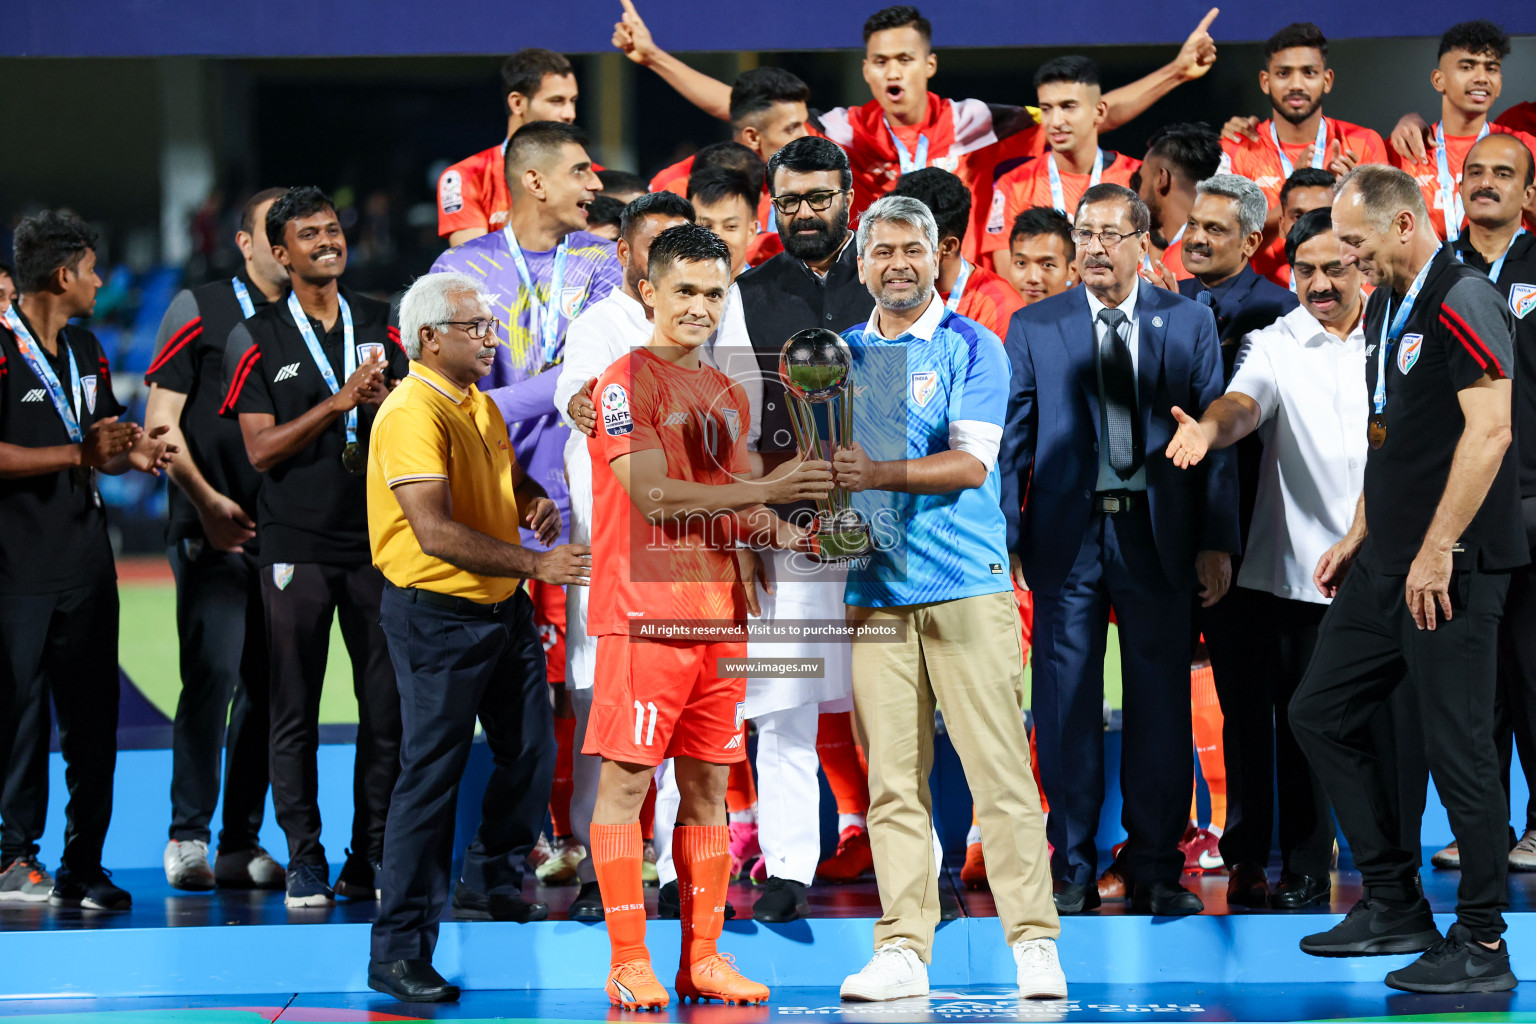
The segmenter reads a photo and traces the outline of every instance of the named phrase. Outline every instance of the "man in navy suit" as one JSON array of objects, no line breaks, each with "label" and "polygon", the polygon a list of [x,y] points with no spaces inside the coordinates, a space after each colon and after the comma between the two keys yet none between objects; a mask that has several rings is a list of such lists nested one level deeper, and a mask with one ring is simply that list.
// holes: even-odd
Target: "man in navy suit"
[{"label": "man in navy suit", "polygon": [[1209,308],[1138,279],[1137,267],[1148,246],[1149,210],[1134,192],[1116,184],[1091,186],[1078,207],[1073,234],[1083,289],[1074,289],[1015,313],[1005,342],[1013,373],[1002,451],[1003,501],[1014,576],[1035,591],[1034,715],[1042,781],[1051,807],[1048,825],[1058,911],[1076,913],[1099,906],[1095,836],[1103,795],[1102,705],[1104,648],[1111,605],[1118,615],[1124,677],[1123,820],[1130,838],[1123,858],[1136,910],[1162,915],[1199,913],[1204,904],[1178,884],[1184,858],[1177,847],[1187,820],[1191,770],[1189,671],[1192,600],[1197,588],[1205,602],[1219,601],[1230,583],[1230,555],[1239,551],[1234,474],[1228,461],[1203,464],[1198,475],[1181,472],[1160,455],[1177,428],[1170,407],[1202,410],[1223,392],[1216,324]]},{"label": "man in navy suit", "polygon": [[[1268,666],[1253,664],[1263,646],[1259,639],[1260,601],[1239,587],[1218,604],[1195,611],[1196,625],[1203,634],[1223,715],[1222,740],[1228,791],[1226,828],[1218,847],[1229,870],[1228,905],[1263,907],[1268,904],[1267,866],[1272,830],[1274,716],[1262,688],[1252,683]],[[1198,182],[1183,241],[1184,265],[1196,277],[1178,283],[1180,293],[1212,308],[1220,341],[1224,385],[1232,380],[1240,344],[1249,333],[1267,327],[1299,305],[1295,295],[1256,273],[1249,261],[1261,246],[1268,207],[1264,192],[1250,179],[1235,174],[1216,174]],[[1232,450],[1236,468],[1240,540],[1246,549],[1262,463],[1263,443],[1256,432],[1240,440]],[[1234,579],[1240,568],[1240,559],[1234,559]]]}]

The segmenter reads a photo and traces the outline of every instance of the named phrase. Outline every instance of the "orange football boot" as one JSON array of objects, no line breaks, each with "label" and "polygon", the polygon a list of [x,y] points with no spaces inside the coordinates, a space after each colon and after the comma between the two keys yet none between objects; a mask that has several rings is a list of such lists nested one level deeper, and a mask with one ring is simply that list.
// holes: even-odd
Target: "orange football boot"
[{"label": "orange football boot", "polygon": [[655,975],[651,963],[647,960],[632,960],[611,966],[605,990],[613,1005],[628,1010],[661,1010],[668,1006],[670,997]]},{"label": "orange football boot", "polygon": [[734,958],[727,954],[716,953],[702,958],[692,964],[685,970],[680,969],[676,979],[675,987],[680,999],[685,1003],[691,998],[696,1001],[715,999],[728,1004],[746,1005],[766,1002],[770,996],[769,988],[744,977],[734,966]]}]

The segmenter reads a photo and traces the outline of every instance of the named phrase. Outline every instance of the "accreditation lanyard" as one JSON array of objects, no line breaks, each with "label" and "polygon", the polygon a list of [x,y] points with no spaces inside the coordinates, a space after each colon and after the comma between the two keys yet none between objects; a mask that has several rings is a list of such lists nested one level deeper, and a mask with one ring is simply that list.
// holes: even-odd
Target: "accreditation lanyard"
[{"label": "accreditation lanyard", "polygon": [[956,312],[963,296],[964,290],[973,268],[969,262],[962,259],[962,264],[955,283],[945,304],[946,309],[951,312]]},{"label": "accreditation lanyard", "polygon": [[83,432],[80,426],[77,412],[81,404],[82,386],[75,355],[61,331],[59,343],[67,354],[74,405],[71,406],[60,382],[47,359],[37,351],[38,346],[12,304],[4,313],[4,321],[14,334],[19,352],[35,376],[41,381],[48,396],[65,427],[71,442],[78,444],[83,440]]},{"label": "accreditation lanyard", "polygon": [[900,172],[902,175],[928,167],[928,154],[931,140],[925,135],[920,134],[915,158],[897,135],[886,117],[885,125],[897,152]]},{"label": "accreditation lanyard", "polygon": [[[1320,117],[1316,136],[1312,149],[1311,168],[1320,168],[1324,167],[1327,145],[1327,118]],[[1294,173],[1295,168],[1280,142],[1273,120],[1270,120],[1269,131],[1281,163],[1284,178],[1288,179]]]},{"label": "accreditation lanyard", "polygon": [[[1516,232],[1502,255],[1493,263],[1488,272],[1488,276],[1491,282],[1497,285],[1504,263],[1518,238],[1527,233],[1522,225]],[[1464,255],[1460,250],[1456,250],[1455,255],[1458,261],[1465,263]]]},{"label": "accreditation lanyard", "polygon": [[[325,354],[295,293],[290,292],[287,303],[291,315],[325,383],[333,395],[339,392],[340,386],[329,360]],[[343,354],[345,376],[349,379],[358,370],[357,353],[354,341],[354,326],[350,309],[346,299],[338,294],[340,313],[344,329]],[[344,421],[347,444],[356,444],[358,414],[355,406],[346,412]]]},{"label": "accreditation lanyard", "polygon": [[247,319],[254,315],[255,309],[247,288],[244,282],[237,276],[232,279],[231,283],[237,301],[242,309],[243,315]]},{"label": "accreditation lanyard", "polygon": [[[1052,204],[1056,210],[1067,213],[1062,182],[1054,153],[1047,153],[1047,166]],[[1104,164],[1104,154],[1101,148],[1096,150],[1096,156],[1092,168],[1089,185],[1090,188],[1100,183]]]},{"label": "accreditation lanyard", "polygon": [[[1383,415],[1386,402],[1386,379],[1389,363],[1389,351],[1402,335],[1418,296],[1440,251],[1440,247],[1419,272],[1404,297],[1396,315],[1390,317],[1383,315],[1381,338],[1378,347],[1378,372],[1373,395],[1373,406],[1376,417]],[[1390,311],[1390,295],[1387,306]]]},{"label": "accreditation lanyard", "polygon": [[530,271],[522,249],[509,223],[503,231],[521,282],[528,289],[530,306],[534,308],[544,367],[549,366],[559,359],[563,345],[560,329],[560,305],[565,269],[568,256],[568,241],[562,238],[556,249],[546,302],[538,303],[536,282]]},{"label": "accreditation lanyard", "polygon": [[[1442,120],[1434,127],[1438,183],[1445,228],[1446,241],[1455,241],[1459,236],[1461,223],[1464,217],[1464,206],[1456,186],[1456,177],[1450,172],[1445,135]],[[1485,121],[1477,137],[1478,142],[1491,132]]]}]

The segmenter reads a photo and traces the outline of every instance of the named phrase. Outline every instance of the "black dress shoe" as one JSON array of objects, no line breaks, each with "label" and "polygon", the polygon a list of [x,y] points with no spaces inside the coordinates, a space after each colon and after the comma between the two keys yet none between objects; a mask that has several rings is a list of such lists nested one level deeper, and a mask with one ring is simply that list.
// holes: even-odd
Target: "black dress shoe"
[{"label": "black dress shoe", "polygon": [[[669,920],[675,920],[680,918],[680,895],[677,881],[673,880],[660,887],[657,900],[658,918]],[[727,899],[725,903],[724,920],[733,920],[736,915],[733,904]]]},{"label": "black dress shoe", "polygon": [[1279,910],[1296,910],[1314,906],[1327,906],[1331,899],[1331,882],[1327,876],[1322,877],[1288,873],[1283,875],[1270,897],[1270,906]]},{"label": "black dress shoe", "polygon": [[1239,863],[1232,867],[1227,887],[1227,905],[1254,908],[1265,908],[1269,901],[1269,889],[1266,873],[1259,865],[1248,863]]},{"label": "black dress shoe", "polygon": [[429,960],[369,961],[368,982],[370,988],[403,1002],[452,1002],[459,1000],[460,992],[458,986],[450,984],[433,968]]},{"label": "black dress shoe", "polygon": [[766,923],[784,923],[798,919],[808,911],[808,903],[805,892],[805,885],[795,880],[771,876],[766,881],[753,909],[753,920]]},{"label": "black dress shoe", "polygon": [[1058,914],[1077,914],[1097,909],[1101,906],[1101,899],[1096,884],[1078,884],[1057,880],[1053,884],[1053,897]]},{"label": "black dress shoe", "polygon": [[546,920],[548,916],[548,905],[542,902],[530,902],[515,894],[486,894],[475,891],[461,881],[455,887],[452,901],[456,917],[461,920],[490,920],[523,923]]},{"label": "black dress shoe", "polygon": [[594,881],[582,884],[577,896],[570,905],[567,912],[568,919],[573,921],[592,922],[604,920],[605,914],[598,883]]},{"label": "black dress shoe", "polygon": [[1187,916],[1201,913],[1205,907],[1198,895],[1173,882],[1156,882],[1136,885],[1132,902],[1133,912],[1161,916]]}]

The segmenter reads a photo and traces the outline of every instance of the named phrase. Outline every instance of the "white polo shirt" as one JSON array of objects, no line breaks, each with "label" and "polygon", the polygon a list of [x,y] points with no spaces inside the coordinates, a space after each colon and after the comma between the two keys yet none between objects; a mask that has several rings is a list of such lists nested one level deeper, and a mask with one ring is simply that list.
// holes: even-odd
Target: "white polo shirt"
[{"label": "white polo shirt", "polygon": [[1329,333],[1303,306],[1245,337],[1227,393],[1241,393],[1256,401],[1261,411],[1259,434],[1264,446],[1252,524],[1236,585],[1297,601],[1328,603],[1311,580],[1320,557],[1350,529],[1362,489],[1367,450],[1368,399],[1365,378],[1365,337],[1360,325],[1345,340]]}]

